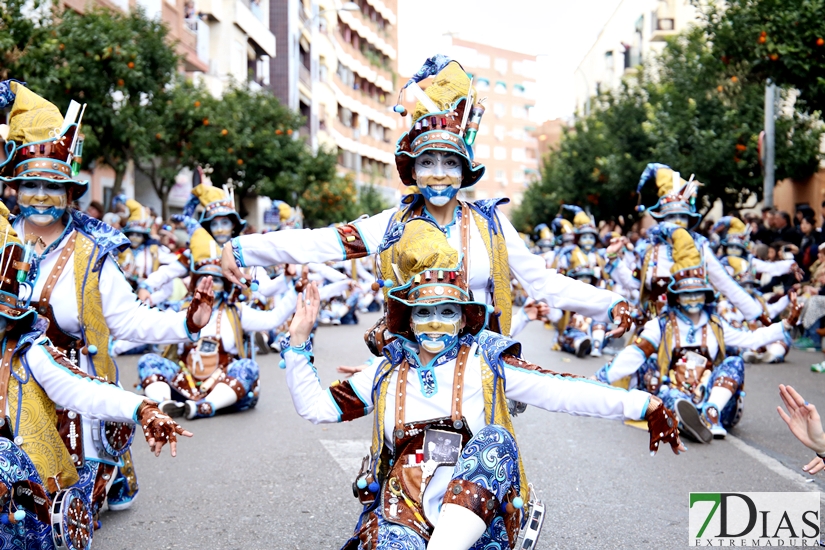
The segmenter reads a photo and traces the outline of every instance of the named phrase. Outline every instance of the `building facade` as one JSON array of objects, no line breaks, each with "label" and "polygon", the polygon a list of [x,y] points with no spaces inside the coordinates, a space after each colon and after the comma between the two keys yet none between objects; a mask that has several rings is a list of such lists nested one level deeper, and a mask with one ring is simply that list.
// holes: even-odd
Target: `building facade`
[{"label": "building facade", "polygon": [[588,114],[592,97],[602,92],[614,89],[621,83],[623,78],[635,76],[642,61],[661,52],[667,37],[677,34],[697,22],[698,12],[690,0],[622,0],[604,26],[590,49],[581,61],[574,73],[576,110],[578,114]]},{"label": "building facade", "polygon": [[397,130],[397,116],[393,112],[397,74],[397,31],[396,0],[359,0],[345,3],[338,0],[270,0],[270,23],[277,37],[279,55],[270,61],[270,88],[277,97],[304,116],[307,122],[301,131],[313,148],[324,148],[337,154],[339,172],[351,174],[357,185],[375,185],[392,201],[399,195],[394,177],[394,146]]}]

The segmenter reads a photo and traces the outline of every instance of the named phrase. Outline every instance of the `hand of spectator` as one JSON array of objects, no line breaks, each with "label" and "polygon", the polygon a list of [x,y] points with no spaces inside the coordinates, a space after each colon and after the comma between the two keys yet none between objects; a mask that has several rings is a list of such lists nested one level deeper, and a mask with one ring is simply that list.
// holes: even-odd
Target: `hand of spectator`
[{"label": "hand of spectator", "polygon": [[[820,416],[817,411],[815,405],[807,403],[798,392],[791,387],[780,384],[779,388],[780,396],[788,412],[777,406],[778,413],[788,426],[794,436],[807,447],[818,454],[825,454],[825,437]],[[818,457],[803,468],[806,471],[813,474],[825,469],[825,462]]]}]

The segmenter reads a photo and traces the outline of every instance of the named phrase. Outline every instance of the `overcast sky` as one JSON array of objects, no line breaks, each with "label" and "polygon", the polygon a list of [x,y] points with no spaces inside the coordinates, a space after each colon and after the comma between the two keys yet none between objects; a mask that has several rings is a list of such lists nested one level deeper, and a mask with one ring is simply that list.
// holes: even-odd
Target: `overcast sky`
[{"label": "overcast sky", "polygon": [[417,70],[425,59],[438,52],[443,45],[443,33],[453,33],[459,38],[540,56],[538,60],[540,70],[535,121],[571,116],[574,106],[573,72],[593,43],[620,0],[469,0],[399,0],[398,14],[399,34],[399,70],[402,80]]}]

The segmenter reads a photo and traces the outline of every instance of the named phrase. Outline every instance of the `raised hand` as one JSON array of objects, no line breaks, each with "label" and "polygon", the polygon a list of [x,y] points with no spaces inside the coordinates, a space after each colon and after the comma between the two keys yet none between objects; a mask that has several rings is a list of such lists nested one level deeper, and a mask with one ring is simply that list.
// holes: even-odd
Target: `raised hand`
[{"label": "raised hand", "polygon": [[656,454],[662,442],[669,443],[673,451],[677,455],[687,450],[681,442],[678,429],[678,420],[673,412],[666,408],[657,397],[652,397],[646,413],[645,418],[648,422],[648,428],[650,436],[650,442],[649,449],[652,456]]},{"label": "raised hand", "polygon": [[781,407],[777,407],[778,413],[788,426],[791,432],[806,446],[815,452],[821,454],[825,454],[825,436],[820,417],[816,409],[815,405],[807,403],[804,399],[793,387],[779,384],[779,390],[780,396],[787,410],[787,414]]},{"label": "raised hand", "polygon": [[192,433],[184,429],[168,416],[162,413],[155,402],[145,401],[138,409],[137,416],[151,450],[156,456],[160,456],[163,446],[168,442],[170,445],[171,456],[176,456],[177,435],[192,437]]},{"label": "raised hand", "polygon": [[617,328],[609,332],[606,336],[612,338],[621,336],[630,328],[633,323],[633,310],[629,304],[625,301],[621,301],[616,304],[611,311],[611,315],[613,322],[617,324]]},{"label": "raised hand", "polygon": [[550,308],[545,302],[534,302],[530,301],[524,305],[524,311],[528,318],[533,321],[546,318],[550,312]]},{"label": "raised hand", "polygon": [[187,316],[186,321],[188,330],[193,334],[198,332],[209,323],[212,313],[212,307],[214,298],[213,289],[213,280],[211,276],[201,277],[198,283],[187,311]]},{"label": "raised hand", "polygon": [[292,345],[300,345],[306,342],[315,324],[320,308],[320,295],[316,283],[312,282],[305,286],[304,292],[299,293],[296,306],[296,311],[289,328],[290,336],[290,341]]},{"label": "raised hand", "polygon": [[788,295],[790,303],[790,313],[786,321],[791,327],[795,326],[799,323],[801,312],[804,306],[797,301],[797,294],[795,291],[791,291]]},{"label": "raised hand", "polygon": [[365,367],[365,365],[351,366],[342,366],[337,367],[336,372],[347,375],[344,377],[348,378],[362,371]]},{"label": "raised hand", "polygon": [[139,288],[137,292],[138,299],[142,302],[148,305],[152,305],[150,301],[151,293],[147,289],[143,288]]},{"label": "raised hand", "polygon": [[234,250],[231,241],[225,244],[222,251],[221,263],[222,273],[224,277],[232,283],[246,289],[246,280],[236,262],[234,255]]}]

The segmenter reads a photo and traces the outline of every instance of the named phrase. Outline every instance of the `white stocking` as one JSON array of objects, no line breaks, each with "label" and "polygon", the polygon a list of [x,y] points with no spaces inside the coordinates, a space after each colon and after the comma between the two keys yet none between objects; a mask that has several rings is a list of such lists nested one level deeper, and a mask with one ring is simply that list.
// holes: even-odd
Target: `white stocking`
[{"label": "white stocking", "polygon": [[215,385],[215,387],[210,391],[205,400],[211,404],[214,412],[232,405],[236,403],[238,399],[234,390],[225,383],[222,382]]},{"label": "white stocking", "polygon": [[724,387],[717,386],[712,388],[707,404],[715,406],[720,415],[723,409],[733,395],[729,389]]},{"label": "white stocking", "polygon": [[487,528],[486,523],[477,515],[468,509],[456,504],[444,503],[442,507],[437,524],[427,546],[427,550],[469,550],[484,533]]}]

